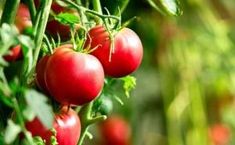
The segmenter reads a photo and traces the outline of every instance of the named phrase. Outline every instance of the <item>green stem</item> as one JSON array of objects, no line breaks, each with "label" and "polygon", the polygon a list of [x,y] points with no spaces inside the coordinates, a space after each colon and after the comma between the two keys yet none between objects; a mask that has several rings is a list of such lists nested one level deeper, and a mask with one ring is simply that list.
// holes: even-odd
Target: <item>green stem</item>
[{"label": "green stem", "polygon": [[28,6],[30,12],[30,16],[33,24],[35,24],[36,12],[35,3],[34,5],[34,0],[27,0],[26,2]]},{"label": "green stem", "polygon": [[[102,15],[103,14],[100,2],[100,0],[92,0],[93,4],[93,9],[97,12]],[[98,17],[97,19],[97,23],[99,24],[103,21],[100,20],[102,19]]]},{"label": "green stem", "polygon": [[27,128],[26,130],[25,126],[22,112],[21,111],[20,107],[16,98],[13,99],[14,109],[15,109],[17,118],[19,122],[19,126],[20,125],[27,140],[30,144],[30,145],[34,145],[34,143],[32,137],[31,138],[27,132]]},{"label": "green stem", "polygon": [[6,0],[3,12],[1,21],[1,25],[4,23],[13,24],[15,20],[16,15],[20,1],[21,0]]},{"label": "green stem", "polygon": [[93,0],[92,3],[93,1],[93,6],[94,10],[98,12],[99,14],[103,14],[101,5],[100,0]]},{"label": "green stem", "polygon": [[110,15],[104,15],[92,10],[86,8],[82,6],[78,5],[75,3],[69,0],[64,0],[65,3],[69,4],[75,8],[79,10],[81,10],[85,12],[85,13],[92,14],[92,15],[100,17],[103,21],[104,20],[108,18],[110,18],[116,20],[118,22],[120,22],[120,18],[116,16]]},{"label": "green stem", "polygon": [[36,48],[34,52],[33,61],[33,67],[32,67],[33,69],[36,65],[38,58],[38,57],[40,50],[44,34],[49,15],[52,2],[52,0],[49,0],[45,1],[41,1],[42,3],[40,11],[43,13],[40,16],[38,27],[36,33],[35,42]]},{"label": "green stem", "polygon": [[98,116],[94,118],[92,116],[92,111],[93,101],[83,106],[80,111],[79,114],[81,122],[81,134],[80,139],[78,143],[78,145],[82,145],[86,136],[87,133],[90,125],[95,123],[99,121],[105,120],[108,117],[104,116]]},{"label": "green stem", "polygon": [[86,134],[88,130],[88,126],[84,126],[86,127],[82,127],[81,130],[81,135],[79,140],[78,145],[82,145],[86,136]]}]

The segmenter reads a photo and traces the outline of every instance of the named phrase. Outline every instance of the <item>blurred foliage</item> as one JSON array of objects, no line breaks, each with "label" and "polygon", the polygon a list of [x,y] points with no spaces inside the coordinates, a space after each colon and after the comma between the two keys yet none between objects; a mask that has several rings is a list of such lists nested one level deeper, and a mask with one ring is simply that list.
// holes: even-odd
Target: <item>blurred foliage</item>
[{"label": "blurred foliage", "polygon": [[[234,105],[235,69],[235,14],[234,16],[235,1],[231,0],[193,0],[179,1],[184,14],[177,17],[163,15],[150,6],[147,0],[139,0],[135,1],[131,1],[125,10],[124,20],[128,20],[133,15],[137,16],[137,20],[130,25],[138,34],[141,38],[143,42],[145,52],[143,62],[139,71],[136,72],[137,82],[136,90],[132,93],[131,103],[126,107],[116,107],[115,111],[122,114],[128,118],[132,124],[133,140],[133,145],[215,145],[231,145],[235,144],[235,120],[234,113],[235,109]],[[215,126],[222,126],[221,129],[215,128]],[[219,142],[220,139],[224,141]]]}]

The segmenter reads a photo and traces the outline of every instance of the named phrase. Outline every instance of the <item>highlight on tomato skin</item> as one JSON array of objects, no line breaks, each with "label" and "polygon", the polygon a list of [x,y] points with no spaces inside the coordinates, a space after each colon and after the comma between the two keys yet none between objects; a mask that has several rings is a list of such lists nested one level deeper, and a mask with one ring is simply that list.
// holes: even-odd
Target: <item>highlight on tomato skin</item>
[{"label": "highlight on tomato skin", "polygon": [[98,59],[93,56],[92,55],[78,52],[76,52],[70,48],[63,47],[63,48],[56,49],[47,62],[45,75],[46,85],[51,95],[55,100],[64,105],[82,105],[91,101],[95,99],[99,94],[102,90],[104,83],[104,72],[101,64]]},{"label": "highlight on tomato skin", "polygon": [[128,28],[124,28],[117,32],[114,36],[113,49],[111,46],[111,42],[109,34],[103,25],[99,25],[94,27],[87,33],[89,33],[85,44],[85,48],[90,46],[90,49],[94,49],[95,50],[90,53],[93,55],[99,59],[99,60],[102,64],[106,75],[111,77],[115,77],[117,78],[126,76],[132,73],[136,70],[137,70],[141,63],[143,56],[143,47],[140,39],[136,33],[132,30]]},{"label": "highlight on tomato skin", "polygon": [[[75,111],[73,109],[69,108],[69,111],[67,107],[63,107],[60,112],[60,113],[55,115],[55,119],[53,123],[53,127],[56,131],[56,139],[59,145],[77,145],[78,141],[80,137],[81,129],[81,123],[79,117]],[[33,121],[29,122],[26,123],[26,126],[27,130],[31,132],[32,136],[39,136],[46,141],[46,145],[51,145],[50,142],[51,137],[53,134],[50,129],[48,129],[42,124],[38,118],[35,118]]]}]

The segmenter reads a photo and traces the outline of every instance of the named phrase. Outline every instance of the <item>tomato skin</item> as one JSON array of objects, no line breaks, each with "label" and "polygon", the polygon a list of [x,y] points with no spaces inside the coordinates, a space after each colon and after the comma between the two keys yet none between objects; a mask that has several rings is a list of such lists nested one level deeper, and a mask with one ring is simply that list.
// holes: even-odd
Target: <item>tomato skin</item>
[{"label": "tomato skin", "polygon": [[[53,127],[56,131],[56,138],[59,145],[77,145],[78,140],[79,140],[81,129],[81,125],[80,120],[76,112],[71,109],[70,108],[68,112],[66,107],[62,108],[61,112],[55,116],[55,120],[53,123]],[[44,127],[42,123],[40,122],[38,118],[35,118],[33,121],[26,123],[26,128],[31,132],[33,136],[40,136],[46,141],[46,145],[50,145],[50,139],[52,135],[52,132]]]},{"label": "tomato skin", "polygon": [[39,61],[36,66],[36,82],[38,87],[43,91],[45,91],[45,93],[48,93],[49,92],[47,87],[46,84],[44,77],[45,73],[46,66],[49,58],[50,56],[48,55],[46,55],[42,57]]},{"label": "tomato skin", "polygon": [[90,44],[91,49],[96,48],[91,54],[97,57],[102,64],[104,69],[105,74],[112,77],[122,77],[130,74],[136,70],[139,66],[141,62],[143,55],[143,47],[141,42],[139,38],[135,32],[128,28],[124,28],[118,32],[117,33],[114,37],[114,50],[111,55],[111,57],[110,58],[111,45],[110,47],[111,42],[109,38],[109,34],[105,29],[103,26],[100,25],[93,28],[89,31],[89,35],[87,40],[85,46],[89,46]]},{"label": "tomato skin", "polygon": [[76,52],[69,48],[60,48],[55,51],[53,55],[49,59],[46,68],[45,76],[46,84],[51,95],[59,102],[64,105],[82,105],[89,102],[95,98],[101,92],[104,82],[104,74],[102,66],[98,60],[94,56],[87,54]]},{"label": "tomato skin", "polygon": [[52,20],[48,21],[46,28],[47,33],[51,35],[53,38],[57,38],[58,36],[57,37],[58,33],[61,39],[62,40],[64,41],[69,39],[70,37],[70,29],[69,25],[66,25],[62,24],[59,22],[55,20]]},{"label": "tomato skin", "polygon": [[130,144],[130,135],[131,137],[130,127],[128,123],[122,117],[118,116],[110,116],[109,118],[100,124],[100,129],[103,140],[105,145],[125,145]]},{"label": "tomato skin", "polygon": [[209,130],[209,136],[214,145],[224,145],[228,144],[231,136],[231,132],[229,128],[226,126],[222,124],[218,123],[219,124],[216,124],[210,127]]},{"label": "tomato skin", "polygon": [[16,45],[15,47],[10,48],[10,53],[6,55],[3,56],[3,57],[6,61],[11,62],[15,61],[21,58],[22,58],[23,54],[22,53],[21,46],[20,45]]},{"label": "tomato skin", "polygon": [[20,3],[17,13],[15,20],[15,24],[21,34],[23,32],[25,28],[33,26],[32,25],[31,19],[30,17],[30,13],[28,8],[25,4],[21,3]]}]

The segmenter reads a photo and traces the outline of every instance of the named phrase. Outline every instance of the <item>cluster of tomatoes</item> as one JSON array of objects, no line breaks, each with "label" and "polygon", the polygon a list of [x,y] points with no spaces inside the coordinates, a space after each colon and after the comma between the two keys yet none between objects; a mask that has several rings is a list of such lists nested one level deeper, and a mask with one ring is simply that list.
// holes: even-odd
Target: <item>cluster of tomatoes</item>
[{"label": "cluster of tomatoes", "polygon": [[[143,48],[139,38],[135,32],[128,28],[123,28],[115,33],[113,42],[110,38],[110,34],[104,25],[97,25],[89,30],[84,48],[90,49],[90,53],[78,52],[74,50],[72,44],[65,44],[53,49],[53,53],[43,56],[38,62],[36,68],[36,85],[46,94],[47,94],[63,106],[59,113],[55,115],[55,119],[53,123],[53,127],[56,131],[56,134],[52,131],[44,127],[38,118],[36,118],[32,121],[26,123],[26,128],[31,132],[33,136],[39,136],[46,141],[47,145],[51,144],[52,135],[55,135],[55,136],[59,145],[76,145],[79,139],[81,130],[81,123],[78,115],[70,106],[81,106],[90,102],[96,98],[102,91],[105,77],[111,77],[118,78],[126,76],[134,72],[139,66],[141,62],[143,54]],[[16,25],[21,33],[26,27],[32,26],[28,9],[24,4],[20,4],[16,19]],[[48,22],[47,29],[47,33],[58,33],[62,36],[69,37],[69,31],[67,31],[67,26],[60,24],[54,20]],[[11,54],[5,56],[6,61],[13,61],[22,57],[22,54],[20,46],[16,46],[11,49]],[[54,3],[52,5],[52,11],[60,12],[61,7]],[[65,27],[66,32],[62,31]],[[108,144],[112,144],[112,142],[107,142]]]}]

